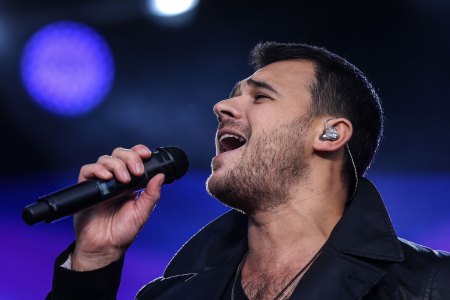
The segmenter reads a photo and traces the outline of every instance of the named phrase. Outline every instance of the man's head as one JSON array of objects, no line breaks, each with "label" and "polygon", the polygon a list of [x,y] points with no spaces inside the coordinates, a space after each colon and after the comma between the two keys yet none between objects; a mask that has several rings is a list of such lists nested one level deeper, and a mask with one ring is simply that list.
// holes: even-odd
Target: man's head
[{"label": "man's head", "polygon": [[[325,118],[334,117],[344,129],[343,138],[336,142],[329,149],[342,149],[352,136],[352,124],[355,135],[351,141],[350,147],[357,147],[354,161],[361,176],[369,164],[377,147],[382,126],[381,110],[377,96],[361,72],[344,60],[325,50],[305,45],[266,43],[257,45],[252,53],[252,59],[257,71],[248,78],[239,82],[232,91],[231,97],[216,104],[214,110],[220,120],[216,141],[217,156],[212,161],[213,172],[208,181],[208,190],[214,196],[229,205],[248,212],[275,207],[288,201],[291,193],[291,187],[307,183],[310,178],[311,168],[310,163],[318,157],[316,143],[318,139],[317,128],[323,128]],[[352,168],[344,168],[343,177],[348,185],[352,179],[349,175],[354,173]],[[318,159],[319,164],[325,160]]]},{"label": "man's head", "polygon": [[[322,48],[301,44],[267,42],[258,44],[251,52],[251,61],[256,70],[260,69],[275,62],[289,60],[306,60],[312,62],[315,68],[314,80],[310,87],[310,91],[312,99],[311,112],[314,117],[325,115],[347,118],[352,124],[353,128],[352,137],[348,144],[353,156],[358,176],[363,176],[372,162],[379,145],[383,130],[383,113],[379,98],[374,89],[362,72],[353,65],[341,57]],[[354,181],[354,171],[350,161],[348,157],[344,169],[344,175],[347,181]]]}]

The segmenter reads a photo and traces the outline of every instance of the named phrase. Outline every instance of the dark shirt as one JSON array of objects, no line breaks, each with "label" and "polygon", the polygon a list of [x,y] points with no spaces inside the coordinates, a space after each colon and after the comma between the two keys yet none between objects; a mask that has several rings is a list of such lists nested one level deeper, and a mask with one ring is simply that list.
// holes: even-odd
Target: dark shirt
[{"label": "dark shirt", "polygon": [[240,271],[236,279],[234,275],[232,278],[231,278],[225,291],[225,293],[223,299],[231,299],[232,290],[234,282],[235,282],[234,300],[249,300],[244,291],[241,282],[241,273]]}]

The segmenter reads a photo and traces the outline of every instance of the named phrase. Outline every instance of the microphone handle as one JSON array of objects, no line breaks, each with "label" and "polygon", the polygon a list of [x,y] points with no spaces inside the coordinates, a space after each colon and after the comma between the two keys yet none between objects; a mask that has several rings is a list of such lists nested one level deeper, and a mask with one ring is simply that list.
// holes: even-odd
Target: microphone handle
[{"label": "microphone handle", "polygon": [[25,207],[22,214],[22,218],[29,226],[42,221],[49,223],[77,212],[83,209],[112,198],[129,195],[138,190],[144,188],[149,180],[156,175],[163,172],[166,176],[164,183],[172,183],[175,179],[174,175],[175,164],[174,160],[168,157],[160,157],[169,154],[164,151],[158,153],[154,153],[150,159],[144,162],[145,173],[141,176],[135,176],[131,175],[131,181],[125,184],[119,182],[114,178],[108,181],[98,180],[89,180],[73,185],[51,194],[40,197],[38,201]]}]

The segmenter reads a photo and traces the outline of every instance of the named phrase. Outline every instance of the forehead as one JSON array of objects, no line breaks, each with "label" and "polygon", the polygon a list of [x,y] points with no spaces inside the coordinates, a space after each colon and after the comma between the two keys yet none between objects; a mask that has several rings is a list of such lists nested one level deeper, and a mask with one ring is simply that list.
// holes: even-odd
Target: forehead
[{"label": "forehead", "polygon": [[[248,86],[264,88],[278,94],[282,97],[287,97],[305,93],[309,94],[309,89],[315,78],[315,68],[312,62],[304,60],[287,60],[270,64],[258,70],[249,77],[237,83],[231,94],[241,93],[240,90]],[[255,82],[261,83],[256,85]]]}]

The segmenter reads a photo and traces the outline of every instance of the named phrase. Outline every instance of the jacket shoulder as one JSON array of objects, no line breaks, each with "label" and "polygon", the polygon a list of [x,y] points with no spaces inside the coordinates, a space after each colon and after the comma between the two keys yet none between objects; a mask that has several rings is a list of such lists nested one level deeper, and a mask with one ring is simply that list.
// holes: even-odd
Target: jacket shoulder
[{"label": "jacket shoulder", "polygon": [[450,299],[450,253],[445,251],[438,250],[434,250],[428,247],[399,238],[405,254],[405,265],[408,269],[412,269],[419,274],[422,274],[427,277],[423,279],[426,281],[425,299]]},{"label": "jacket shoulder", "polygon": [[440,250],[435,250],[425,246],[407,240],[402,238],[398,238],[400,242],[405,253],[406,259],[410,258],[411,259],[419,259],[425,260],[431,263],[432,262],[446,264],[450,264],[450,253],[446,251]]}]

